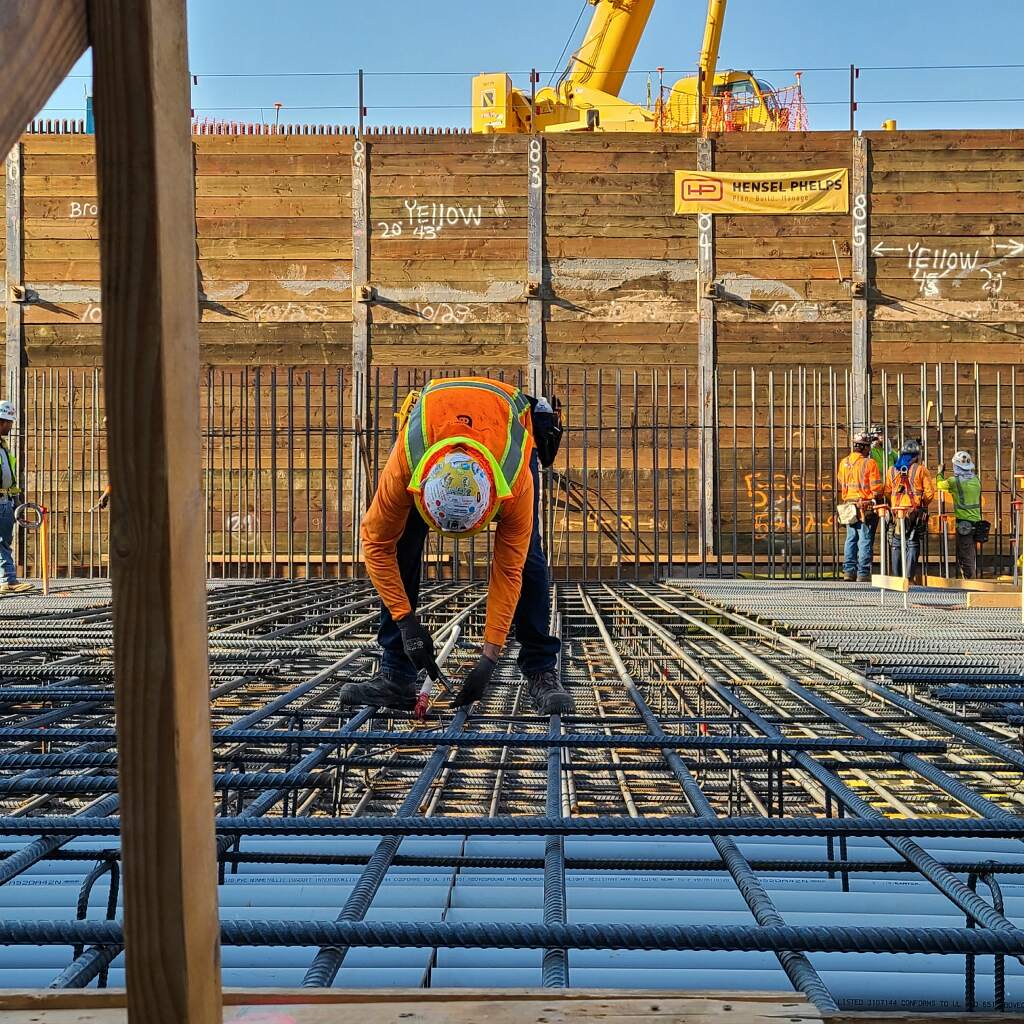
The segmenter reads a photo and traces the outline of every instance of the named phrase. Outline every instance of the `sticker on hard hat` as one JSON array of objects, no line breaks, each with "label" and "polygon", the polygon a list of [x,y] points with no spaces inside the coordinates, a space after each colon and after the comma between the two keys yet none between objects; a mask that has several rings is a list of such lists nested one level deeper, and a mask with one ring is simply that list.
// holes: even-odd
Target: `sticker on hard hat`
[{"label": "sticker on hard hat", "polygon": [[492,484],[485,470],[478,460],[464,453],[454,451],[432,467],[424,483],[422,497],[424,509],[437,528],[446,532],[461,532],[471,530],[480,524],[486,517],[492,503]]}]

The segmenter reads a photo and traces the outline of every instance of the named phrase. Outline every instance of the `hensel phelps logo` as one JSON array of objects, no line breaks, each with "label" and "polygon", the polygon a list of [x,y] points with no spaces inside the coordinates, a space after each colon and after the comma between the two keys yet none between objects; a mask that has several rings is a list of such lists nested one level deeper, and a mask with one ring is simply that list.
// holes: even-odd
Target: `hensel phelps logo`
[{"label": "hensel phelps logo", "polygon": [[681,200],[686,201],[710,202],[721,201],[724,196],[724,187],[722,181],[703,178],[681,178]]}]

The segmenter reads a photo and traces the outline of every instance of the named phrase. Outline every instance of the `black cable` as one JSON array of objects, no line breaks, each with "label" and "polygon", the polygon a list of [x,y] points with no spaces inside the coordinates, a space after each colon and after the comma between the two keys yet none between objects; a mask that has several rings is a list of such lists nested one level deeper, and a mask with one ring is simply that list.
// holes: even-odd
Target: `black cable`
[{"label": "black cable", "polygon": [[570,47],[581,22],[584,14],[590,4],[585,0],[579,14],[560,55],[556,62],[556,69],[552,71],[547,84],[550,87],[552,81],[559,70],[567,52]]}]

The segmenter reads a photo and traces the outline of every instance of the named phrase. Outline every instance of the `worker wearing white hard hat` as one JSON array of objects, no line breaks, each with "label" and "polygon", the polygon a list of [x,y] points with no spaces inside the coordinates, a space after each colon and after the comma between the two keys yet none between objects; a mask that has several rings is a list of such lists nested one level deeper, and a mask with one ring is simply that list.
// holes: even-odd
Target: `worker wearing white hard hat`
[{"label": "worker wearing white hard hat", "polygon": [[19,584],[12,550],[15,522],[15,513],[19,495],[17,455],[9,440],[17,418],[17,411],[12,402],[0,400],[0,594],[6,594],[16,589],[28,589],[28,584]]},{"label": "worker wearing white hard hat", "polygon": [[456,698],[455,705],[469,705],[484,695],[509,632],[514,628],[520,647],[518,662],[535,709],[543,715],[572,712],[574,702],[555,672],[560,644],[550,633],[550,594],[548,569],[540,538],[538,509],[539,465],[552,463],[562,433],[557,411],[543,399],[533,399],[505,382],[484,378],[453,378],[431,381],[422,392],[410,394],[400,414],[400,432],[361,527],[365,565],[383,604],[378,640],[383,650],[380,675],[373,680],[349,682],[339,693],[343,703],[419,710],[416,680],[423,671],[432,679],[439,676],[431,632],[417,617],[422,553],[429,530],[455,538],[469,538],[496,522],[482,647]]},{"label": "worker wearing white hard hat", "polygon": [[975,469],[974,460],[968,451],[960,450],[952,457],[953,475],[946,478],[943,465],[939,467],[937,478],[937,488],[953,498],[956,526],[956,560],[964,579],[973,579],[977,574],[977,542],[987,538],[988,524],[982,525],[982,485]]}]

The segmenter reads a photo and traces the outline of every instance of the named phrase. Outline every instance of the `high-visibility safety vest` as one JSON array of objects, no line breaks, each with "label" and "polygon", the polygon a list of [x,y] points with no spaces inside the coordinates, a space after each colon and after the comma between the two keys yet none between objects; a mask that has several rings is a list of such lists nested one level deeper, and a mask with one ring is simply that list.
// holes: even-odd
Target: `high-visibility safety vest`
[{"label": "high-visibility safety vest", "polygon": [[870,451],[870,458],[878,465],[881,478],[884,480],[888,468],[894,465],[896,458],[896,453],[890,449],[885,449],[880,445],[874,445]]},{"label": "high-visibility safety vest", "polygon": [[411,475],[408,490],[413,493],[419,506],[424,478],[433,464],[448,451],[460,447],[481,455],[487,462],[493,474],[498,502],[507,501],[524,466],[531,442],[526,420],[531,404],[518,388],[491,379],[466,377],[432,380],[422,391],[409,413],[404,428],[404,450]]},{"label": "high-visibility safety vest", "polygon": [[981,501],[982,487],[978,476],[974,475],[967,479],[962,480],[954,475],[947,478],[940,476],[938,480],[938,487],[952,495],[954,500],[954,514],[957,519],[970,522],[980,522],[982,505]]},{"label": "high-visibility safety vest", "polygon": [[842,460],[839,466],[838,480],[842,501],[865,501],[877,497],[883,485],[881,475],[874,460],[858,452],[853,452]]},{"label": "high-visibility safety vest", "polygon": [[[18,485],[17,462],[17,456],[15,451],[11,449],[6,441],[0,439],[0,478],[0,497],[13,497],[20,493],[20,489]],[[11,481],[10,486],[3,486],[5,462],[10,471]]]}]

